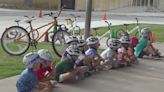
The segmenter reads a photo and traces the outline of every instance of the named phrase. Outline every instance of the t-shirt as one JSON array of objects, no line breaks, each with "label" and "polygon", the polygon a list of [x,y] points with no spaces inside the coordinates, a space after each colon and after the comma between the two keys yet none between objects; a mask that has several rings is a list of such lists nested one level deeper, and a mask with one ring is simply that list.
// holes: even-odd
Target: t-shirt
[{"label": "t-shirt", "polygon": [[148,40],[142,37],[141,39],[140,37],[139,43],[136,45],[134,55],[137,57],[139,57],[144,48],[146,47]]},{"label": "t-shirt", "polygon": [[125,48],[123,47],[119,48],[118,47],[117,53],[118,51],[118,55],[117,56],[118,60],[122,60],[123,59],[123,55],[127,52]]},{"label": "t-shirt", "polygon": [[108,59],[113,57],[115,53],[111,48],[108,48],[102,52],[100,56],[106,61],[108,61],[110,60]]},{"label": "t-shirt", "polygon": [[93,48],[89,48],[85,53],[87,56],[92,58],[96,56],[97,56],[97,51],[94,49]]},{"label": "t-shirt", "polygon": [[42,80],[45,76],[46,71],[47,72],[51,73],[49,72],[52,72],[52,68],[51,67],[47,67],[45,68],[41,68],[36,71],[37,77],[38,80]]},{"label": "t-shirt", "polygon": [[34,73],[33,69],[25,69],[21,74],[18,80],[17,81],[16,85],[17,89],[18,92],[32,92],[32,90],[38,82],[35,72]]},{"label": "t-shirt", "polygon": [[63,60],[58,62],[55,67],[56,72],[55,75],[57,81],[59,81],[59,77],[61,74],[69,72],[73,70],[74,68],[74,63],[71,59],[65,58],[67,59],[63,59]]}]

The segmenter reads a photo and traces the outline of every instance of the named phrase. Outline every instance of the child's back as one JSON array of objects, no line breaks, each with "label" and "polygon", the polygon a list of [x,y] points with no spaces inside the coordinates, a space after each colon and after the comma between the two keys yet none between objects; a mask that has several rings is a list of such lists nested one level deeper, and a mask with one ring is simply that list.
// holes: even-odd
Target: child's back
[{"label": "child's back", "polygon": [[33,69],[25,69],[21,74],[16,84],[18,92],[31,92],[33,88],[38,82],[36,78],[35,71],[34,73]]}]

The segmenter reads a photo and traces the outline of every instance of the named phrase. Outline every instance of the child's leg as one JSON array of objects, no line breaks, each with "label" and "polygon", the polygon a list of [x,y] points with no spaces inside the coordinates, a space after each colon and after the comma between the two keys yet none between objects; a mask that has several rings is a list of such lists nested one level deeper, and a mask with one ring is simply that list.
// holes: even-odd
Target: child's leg
[{"label": "child's leg", "polygon": [[77,81],[76,76],[77,75],[73,72],[66,72],[68,73],[61,74],[59,77],[59,82],[68,83],[73,83]]},{"label": "child's leg", "polygon": [[79,66],[81,67],[77,67],[77,71],[76,75],[77,73],[80,79],[84,79],[85,75],[85,73],[89,71],[89,68],[86,66]]}]

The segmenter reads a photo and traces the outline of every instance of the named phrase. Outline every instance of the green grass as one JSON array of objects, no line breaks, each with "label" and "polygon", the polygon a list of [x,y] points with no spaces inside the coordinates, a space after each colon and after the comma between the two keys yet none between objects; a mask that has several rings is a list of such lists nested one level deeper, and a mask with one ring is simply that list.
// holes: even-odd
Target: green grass
[{"label": "green grass", "polygon": [[[164,26],[163,25],[149,24],[140,24],[141,29],[142,28],[146,27],[150,28],[152,32],[155,32],[156,36],[156,41],[159,42],[164,42],[164,35],[163,37],[164,33]],[[120,29],[124,29],[125,30],[126,29],[125,26],[121,25],[117,26],[112,26],[112,30],[115,30],[116,31]],[[101,35],[105,33],[108,29],[107,27],[100,27],[98,33]],[[129,30],[136,26],[135,24],[132,24],[128,26],[128,28]],[[93,33],[94,36],[95,34],[93,30],[90,32]],[[135,35],[133,34],[132,34],[133,36]]]}]

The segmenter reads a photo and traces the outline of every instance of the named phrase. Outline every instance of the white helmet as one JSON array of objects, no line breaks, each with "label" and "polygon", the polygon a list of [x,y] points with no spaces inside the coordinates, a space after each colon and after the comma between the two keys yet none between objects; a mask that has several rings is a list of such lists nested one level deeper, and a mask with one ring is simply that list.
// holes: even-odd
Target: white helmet
[{"label": "white helmet", "polygon": [[81,53],[79,49],[74,47],[75,46],[70,46],[65,50],[69,53],[68,54],[72,56],[72,55],[75,56],[79,56]]},{"label": "white helmet", "polygon": [[130,40],[128,36],[122,36],[120,39],[121,44],[122,43],[125,43],[130,44]]},{"label": "white helmet", "polygon": [[40,56],[35,52],[31,52],[27,54],[23,57],[23,64],[24,64],[26,68],[33,68],[34,64],[38,62],[40,62]]},{"label": "white helmet", "polygon": [[86,45],[86,44],[85,40],[79,40],[77,45],[78,47],[82,47]]},{"label": "white helmet", "polygon": [[71,42],[78,42],[78,38],[74,36],[69,36],[66,40],[66,44],[67,44]]},{"label": "white helmet", "polygon": [[120,41],[114,38],[112,38],[112,40],[111,38],[107,44],[108,47],[117,49],[118,48],[120,47]]},{"label": "white helmet", "polygon": [[88,38],[87,37],[86,43],[87,41],[87,45],[93,45],[97,43],[99,43],[99,39],[97,37],[91,36]]},{"label": "white helmet", "polygon": [[45,60],[46,61],[54,61],[54,58],[52,54],[46,49],[42,49],[38,51],[38,53],[41,59]]},{"label": "white helmet", "polygon": [[149,37],[151,33],[151,31],[147,28],[143,28],[141,31],[141,35],[144,37]]}]

